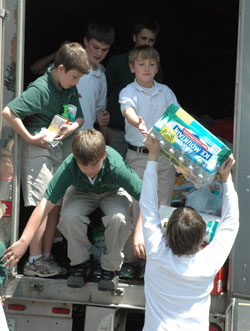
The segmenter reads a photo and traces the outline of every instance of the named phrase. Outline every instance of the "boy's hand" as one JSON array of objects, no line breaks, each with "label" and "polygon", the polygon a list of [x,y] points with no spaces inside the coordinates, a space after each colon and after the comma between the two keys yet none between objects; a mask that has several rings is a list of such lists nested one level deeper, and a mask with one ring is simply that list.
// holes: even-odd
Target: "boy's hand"
[{"label": "boy's hand", "polygon": [[63,124],[60,128],[60,132],[58,134],[54,139],[55,141],[59,141],[64,139],[69,136],[69,135],[75,131],[75,128],[71,125],[73,124]]},{"label": "boy's hand", "polygon": [[96,120],[100,127],[105,126],[107,126],[109,123],[110,119],[110,115],[108,111],[98,110],[100,111],[96,111]]},{"label": "boy's hand", "polygon": [[37,145],[47,149],[51,149],[47,142],[43,139],[46,137],[46,133],[42,132],[40,133],[39,133],[33,136],[32,134],[29,141],[29,142],[34,145]]},{"label": "boy's hand", "polygon": [[154,138],[149,134],[152,132],[152,128],[151,128],[148,134],[144,140],[143,141],[143,142],[148,149],[149,151],[149,160],[156,161],[158,157],[160,150],[160,145],[158,139],[156,137]]},{"label": "boy's hand", "polygon": [[2,258],[1,259],[2,262],[6,262],[4,264],[5,267],[9,266],[10,269],[14,267],[20,260],[26,251],[28,247],[26,243],[20,240],[19,240],[16,242],[7,249],[4,253]]},{"label": "boy's hand", "polygon": [[138,127],[139,131],[145,136],[147,136],[148,132],[146,125],[144,121],[141,116],[139,116],[139,120]]},{"label": "boy's hand", "polygon": [[230,179],[231,181],[231,170],[235,163],[235,160],[232,153],[225,162],[225,164],[224,165],[220,167],[219,172],[221,175],[224,183],[228,182]]},{"label": "boy's hand", "polygon": [[134,241],[133,239],[134,245],[134,255],[138,257],[139,258],[143,258],[144,260],[146,256],[144,242],[143,232],[141,231],[135,231],[134,236]]}]

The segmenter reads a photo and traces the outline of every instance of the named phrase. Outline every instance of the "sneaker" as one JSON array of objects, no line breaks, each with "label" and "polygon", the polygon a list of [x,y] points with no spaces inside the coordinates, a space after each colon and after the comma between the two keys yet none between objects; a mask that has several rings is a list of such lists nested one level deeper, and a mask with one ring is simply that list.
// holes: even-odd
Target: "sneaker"
[{"label": "sneaker", "polygon": [[121,278],[130,279],[134,278],[135,274],[135,271],[133,266],[131,265],[133,264],[128,263],[124,263],[122,266],[120,271],[119,272],[119,277]]},{"label": "sneaker", "polygon": [[109,271],[102,269],[101,277],[98,283],[98,289],[102,291],[114,291],[117,289],[119,280],[118,276],[116,275],[116,271]]},{"label": "sneaker", "polygon": [[50,256],[43,259],[48,262],[50,265],[51,266],[52,266],[59,271],[59,275],[63,276],[67,275],[68,272],[67,269],[60,266],[55,259],[53,255],[50,255]]},{"label": "sneaker", "polygon": [[70,287],[75,288],[79,288],[84,286],[88,277],[90,274],[91,269],[90,266],[90,261],[87,261],[80,264],[74,266],[70,266],[69,272],[69,276],[67,280],[67,285]]},{"label": "sneaker", "polygon": [[60,268],[59,268],[52,264],[50,264],[50,262],[45,260],[44,257],[40,257],[40,258],[33,262],[34,263],[29,263],[27,262],[24,267],[23,272],[24,275],[29,276],[48,277],[58,276],[60,273]]}]

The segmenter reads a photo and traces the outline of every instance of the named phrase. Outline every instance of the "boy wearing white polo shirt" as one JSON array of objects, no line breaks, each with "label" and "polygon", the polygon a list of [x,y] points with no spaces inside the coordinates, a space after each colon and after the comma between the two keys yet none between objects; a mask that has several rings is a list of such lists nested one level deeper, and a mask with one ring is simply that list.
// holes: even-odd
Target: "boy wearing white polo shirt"
[{"label": "boy wearing white polo shirt", "polygon": [[[126,156],[126,161],[131,168],[142,178],[146,166],[148,155],[148,150],[143,143],[144,136],[148,133],[149,130],[171,104],[178,104],[176,97],[172,90],[168,86],[156,82],[154,78],[158,70],[160,58],[156,49],[150,46],[144,45],[131,50],[129,54],[129,64],[131,72],[135,74],[135,81],[128,85],[120,92],[119,99],[122,114],[125,118],[125,138],[128,144],[128,150]],[[158,159],[159,164],[158,171],[158,187],[159,203],[165,205],[170,205],[175,178],[175,170],[173,166],[160,155]],[[143,237],[141,234],[141,227],[137,226],[140,228],[136,229],[134,238],[131,237],[125,250],[126,262],[133,260],[133,252],[130,247],[134,244],[134,252],[140,259],[145,256]],[[136,223],[138,210],[134,216],[134,223]],[[138,204],[135,209],[139,210]]]},{"label": "boy wearing white polo shirt", "polygon": [[106,110],[107,85],[104,66],[99,62],[102,62],[108,53],[115,37],[114,29],[108,22],[98,20],[100,21],[94,21],[88,25],[86,33],[83,39],[86,52],[87,53],[90,65],[90,70],[88,74],[81,77],[77,86],[80,98],[79,100],[81,105],[84,116],[84,123],[81,129],[90,129],[94,127],[95,122],[97,122],[98,127],[107,139],[107,126],[109,122],[109,114]]}]

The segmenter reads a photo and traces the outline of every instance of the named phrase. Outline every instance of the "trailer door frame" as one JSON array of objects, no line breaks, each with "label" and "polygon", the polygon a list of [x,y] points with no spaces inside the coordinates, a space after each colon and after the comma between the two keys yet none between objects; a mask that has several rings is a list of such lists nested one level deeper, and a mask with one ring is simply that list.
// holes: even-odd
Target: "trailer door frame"
[{"label": "trailer door frame", "polygon": [[234,172],[234,180],[236,189],[239,197],[240,219],[240,226],[239,231],[231,256],[231,266],[230,289],[232,296],[250,299],[250,150],[249,146],[250,142],[250,60],[249,56],[250,52],[250,0],[240,0],[239,15],[238,43],[237,56],[236,80],[235,99],[234,130],[234,154],[236,161]]}]

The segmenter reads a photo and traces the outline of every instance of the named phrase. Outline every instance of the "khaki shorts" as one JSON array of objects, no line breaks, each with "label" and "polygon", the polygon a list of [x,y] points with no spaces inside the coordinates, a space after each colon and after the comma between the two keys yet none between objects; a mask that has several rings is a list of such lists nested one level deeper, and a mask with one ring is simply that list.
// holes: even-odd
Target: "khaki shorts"
[{"label": "khaki shorts", "polygon": [[25,206],[37,206],[44,194],[46,190],[48,184],[51,179],[56,171],[63,161],[66,155],[64,150],[64,146],[58,148],[54,150],[49,150],[36,145],[31,144],[23,140],[22,141],[22,155],[21,178],[23,197]]}]

